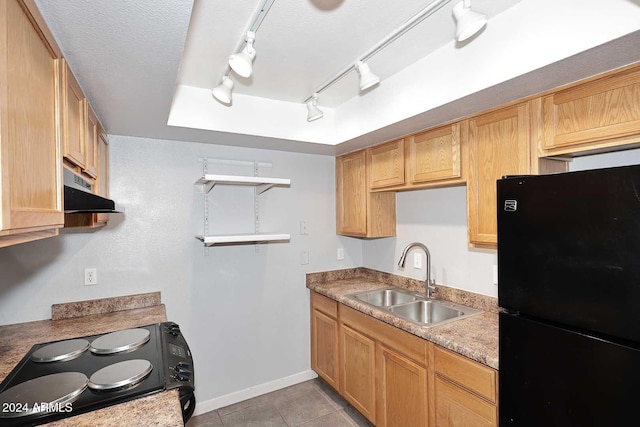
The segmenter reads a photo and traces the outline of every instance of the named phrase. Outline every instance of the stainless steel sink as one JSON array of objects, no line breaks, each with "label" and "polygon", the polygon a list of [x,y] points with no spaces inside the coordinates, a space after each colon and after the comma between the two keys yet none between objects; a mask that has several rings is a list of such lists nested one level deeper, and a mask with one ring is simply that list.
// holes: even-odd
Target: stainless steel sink
[{"label": "stainless steel sink", "polygon": [[419,299],[419,296],[403,291],[396,289],[384,289],[380,290],[372,291],[362,293],[354,294],[353,298],[377,307],[388,307],[415,301]]},{"label": "stainless steel sink", "polygon": [[362,292],[350,295],[348,297],[385,311],[392,313],[406,320],[422,326],[433,326],[460,319],[483,312],[481,310],[433,298],[426,298],[425,296],[396,288],[389,288],[379,290]]},{"label": "stainless steel sink", "polygon": [[419,323],[429,324],[440,323],[452,319],[463,316],[465,312],[454,308],[448,307],[440,303],[429,300],[422,300],[407,304],[390,307],[389,311],[403,318]]}]

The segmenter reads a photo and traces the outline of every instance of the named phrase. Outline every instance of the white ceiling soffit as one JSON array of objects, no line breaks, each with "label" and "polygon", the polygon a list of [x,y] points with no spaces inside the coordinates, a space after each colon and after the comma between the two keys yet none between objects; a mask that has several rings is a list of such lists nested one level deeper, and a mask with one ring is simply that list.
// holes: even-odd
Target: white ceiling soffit
[{"label": "white ceiling soffit", "polygon": [[472,0],[472,8],[490,16],[487,27],[468,43],[454,43],[455,24],[451,15],[454,0],[369,60],[370,69],[382,78],[380,85],[359,94],[356,71],[321,93],[318,105],[324,112],[324,118],[308,124],[304,99],[430,2],[422,0],[276,0],[256,34],[254,73],[248,80],[232,75],[235,84],[232,106],[224,106],[211,97],[211,90],[225,73],[228,56],[235,51],[262,0],[143,0],[36,1],[73,70],[108,133],[113,134],[327,154],[332,154],[391,139],[543,90],[640,60],[638,45],[640,25],[640,0]]}]

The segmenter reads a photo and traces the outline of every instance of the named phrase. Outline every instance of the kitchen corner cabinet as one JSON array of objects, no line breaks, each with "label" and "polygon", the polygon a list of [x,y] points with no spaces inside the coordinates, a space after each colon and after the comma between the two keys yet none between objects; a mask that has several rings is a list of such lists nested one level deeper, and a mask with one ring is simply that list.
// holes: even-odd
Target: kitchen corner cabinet
[{"label": "kitchen corner cabinet", "polygon": [[[312,291],[311,296],[311,340],[312,369],[370,421],[379,427],[497,427],[497,371],[374,318]],[[335,354],[340,354],[337,366]]]},{"label": "kitchen corner cabinet", "polygon": [[373,193],[369,191],[369,174],[367,166],[367,150],[356,151],[336,158],[336,217],[337,234],[346,236],[370,238],[395,236],[395,193],[387,192]]},{"label": "kitchen corner cabinet", "polygon": [[543,98],[543,121],[544,135],[542,147],[544,155],[570,154],[590,150],[601,150],[618,147],[628,144],[638,144],[640,131],[640,66],[635,66],[553,93]]},{"label": "kitchen corner cabinet", "polygon": [[0,247],[55,236],[63,224],[61,144],[58,122],[60,111],[60,70],[61,52],[33,1],[8,0],[0,2],[0,166],[2,172],[0,179]]}]

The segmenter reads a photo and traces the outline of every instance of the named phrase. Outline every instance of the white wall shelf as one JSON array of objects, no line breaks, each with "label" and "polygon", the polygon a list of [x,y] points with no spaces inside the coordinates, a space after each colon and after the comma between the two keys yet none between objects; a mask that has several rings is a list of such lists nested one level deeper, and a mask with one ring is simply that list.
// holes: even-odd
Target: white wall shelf
[{"label": "white wall shelf", "polygon": [[202,241],[207,246],[212,246],[218,244],[247,243],[250,244],[256,243],[266,243],[271,242],[286,241],[290,240],[290,234],[280,234],[259,233],[255,234],[242,234],[228,235],[196,236],[196,238]]},{"label": "white wall shelf", "polygon": [[[260,232],[259,215],[259,201],[258,196],[273,187],[278,186],[285,187],[290,185],[291,179],[263,177],[258,176],[258,167],[263,164],[254,161],[254,176],[224,175],[207,173],[207,160],[204,158],[204,172],[201,178],[195,182],[203,187],[205,201],[204,224],[204,234],[195,237],[202,241],[207,248],[214,245],[235,244],[253,244],[273,242],[280,242],[290,240],[290,234],[278,233],[266,233]],[[255,233],[242,233],[219,235],[208,235],[209,214],[207,194],[217,185],[228,185],[251,186],[255,187],[254,198],[254,215]]]},{"label": "white wall shelf", "polygon": [[261,177],[255,176],[242,176],[224,175],[206,174],[195,183],[197,184],[203,184],[206,192],[210,192],[213,187],[217,184],[222,185],[233,185],[256,186],[257,193],[260,194],[275,186],[290,186],[290,179]]}]

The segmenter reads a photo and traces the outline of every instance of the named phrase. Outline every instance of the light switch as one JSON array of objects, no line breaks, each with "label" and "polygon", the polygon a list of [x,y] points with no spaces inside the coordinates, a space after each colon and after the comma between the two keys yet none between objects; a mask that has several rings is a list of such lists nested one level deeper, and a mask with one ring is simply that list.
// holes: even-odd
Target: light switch
[{"label": "light switch", "polygon": [[309,234],[308,229],[308,221],[307,221],[304,220],[300,221],[300,234],[303,235],[307,235]]},{"label": "light switch", "polygon": [[344,249],[342,248],[337,248],[337,260],[344,260]]}]

